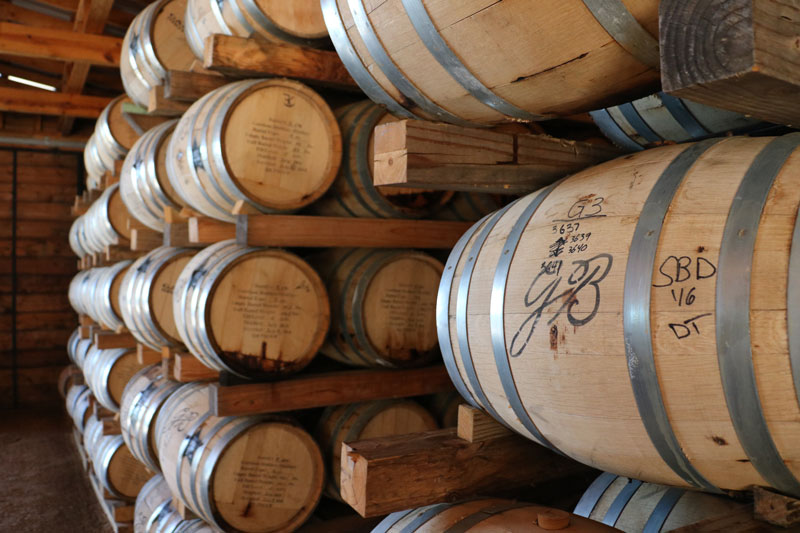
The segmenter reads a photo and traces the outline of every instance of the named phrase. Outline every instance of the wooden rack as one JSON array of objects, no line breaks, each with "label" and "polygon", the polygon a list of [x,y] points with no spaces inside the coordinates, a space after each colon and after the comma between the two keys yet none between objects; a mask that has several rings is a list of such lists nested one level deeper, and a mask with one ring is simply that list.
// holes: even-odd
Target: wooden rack
[{"label": "wooden rack", "polygon": [[358,218],[290,215],[238,215],[236,224],[227,223],[204,217],[191,217],[188,226],[189,241],[196,244],[208,244],[236,238],[239,243],[255,246],[303,247],[364,247],[387,248],[429,248],[450,249],[471,226],[471,222],[423,220]]},{"label": "wooden rack", "polygon": [[372,517],[412,508],[463,499],[480,494],[487,495],[591,471],[588,467],[557,454],[510,431],[482,412],[465,405],[460,405],[458,430],[452,428],[410,435],[391,436],[343,444],[341,458],[341,495],[361,516]]},{"label": "wooden rack", "polygon": [[608,144],[600,144],[555,138],[551,136],[531,133],[521,125],[504,126],[493,128],[473,128],[415,120],[403,120],[380,125],[375,130],[375,166],[374,181],[375,185],[484,192],[503,194],[524,194],[543,187],[569,174],[620,156],[623,152]]},{"label": "wooden rack", "polygon": [[99,502],[115,533],[133,533],[134,506],[132,503],[116,499],[105,489],[100,484],[93,473],[89,471],[89,478]]},{"label": "wooden rack", "polygon": [[301,374],[278,381],[263,383],[250,383],[225,386],[219,383],[210,384],[210,411],[217,416],[242,415],[283,412],[372,400],[410,397],[450,391],[454,388],[443,365],[403,370],[350,370],[316,374]]},{"label": "wooden rack", "polygon": [[99,349],[135,348],[137,345],[135,338],[129,333],[125,332],[119,333],[107,331],[96,331],[93,336],[95,346]]},{"label": "wooden rack", "polygon": [[355,91],[360,90],[344,66],[336,52],[309,48],[283,43],[269,42],[256,35],[248,38],[216,34],[206,38],[203,68],[235,77],[284,77],[298,79],[312,85],[320,85]]}]

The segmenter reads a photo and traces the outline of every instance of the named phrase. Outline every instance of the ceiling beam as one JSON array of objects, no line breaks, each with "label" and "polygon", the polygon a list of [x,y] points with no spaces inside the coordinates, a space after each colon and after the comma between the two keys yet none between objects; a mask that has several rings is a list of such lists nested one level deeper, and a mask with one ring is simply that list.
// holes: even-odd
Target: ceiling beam
[{"label": "ceiling beam", "polygon": [[84,34],[71,31],[56,30],[27,26],[6,22],[0,22],[0,53],[28,57],[53,59],[65,61],[84,61],[92,65],[107,66],[119,66],[122,39],[107,36]]},{"label": "ceiling beam", "polygon": [[[114,9],[110,14],[107,24],[126,30],[137,13],[119,9]],[[77,12],[80,0],[32,0],[32,2],[69,12]]]},{"label": "ceiling beam", "polygon": [[104,108],[113,99],[109,98],[52,92],[33,89],[20,89],[0,87],[0,111],[11,111],[21,113],[69,116],[91,118],[97,118]]},{"label": "ceiling beam", "polygon": [[[113,0],[81,0],[76,13],[72,30],[77,33],[98,34],[102,32],[114,2]],[[65,63],[62,77],[61,92],[69,94],[80,94],[86,83],[91,65],[83,61]],[[61,133],[66,135],[71,131],[74,124],[74,117],[65,116],[60,119],[59,126]]]},{"label": "ceiling beam", "polygon": [[[10,74],[55,86],[58,86],[63,73],[63,62],[59,61],[44,59],[25,58],[0,54],[0,74]],[[93,67],[90,72],[87,87],[112,94],[118,94],[124,91],[118,69]]]},{"label": "ceiling beam", "polygon": [[0,20],[8,22],[12,22],[31,26],[35,26],[68,31],[72,29],[73,23],[69,21],[54,17],[32,10],[17,6],[8,2],[0,3]]}]

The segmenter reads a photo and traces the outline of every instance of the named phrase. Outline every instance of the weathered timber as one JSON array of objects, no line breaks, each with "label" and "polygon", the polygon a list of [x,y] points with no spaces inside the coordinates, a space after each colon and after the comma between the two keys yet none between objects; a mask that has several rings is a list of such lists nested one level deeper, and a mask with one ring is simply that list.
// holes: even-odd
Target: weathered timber
[{"label": "weathered timber", "polygon": [[272,42],[256,37],[246,38],[216,34],[207,38],[205,46],[204,68],[236,77],[253,77],[274,76],[294,78],[313,84],[321,84],[358,91],[358,87],[345,68],[336,52],[303,47],[282,43]]},{"label": "weathered timber", "polygon": [[[28,113],[46,115],[55,115],[91,118],[97,118],[103,110],[110,102],[111,98],[73,94],[68,94],[53,92],[48,92],[36,89],[20,89],[4,87],[0,87],[0,111],[12,111],[16,113]],[[2,39],[2,23],[0,23],[0,42]]]},{"label": "weathered timber", "polygon": [[341,495],[361,516],[370,517],[431,504],[457,501],[478,494],[485,495],[564,477],[583,471],[589,468],[516,435],[510,435],[471,443],[458,437],[456,430],[452,428],[416,434],[385,437],[343,444],[341,468]]},{"label": "weathered timber", "polygon": [[169,100],[184,102],[194,102],[206,94],[232,81],[223,76],[212,74],[170,70],[167,73],[163,90],[163,97]]},{"label": "weathered timber", "polygon": [[97,35],[33,26],[28,26],[7,22],[0,22],[0,50],[5,54],[28,57],[53,59],[65,61],[81,61],[93,65],[111,67],[119,67],[122,39],[103,35]]},{"label": "weathered timber", "polygon": [[771,122],[800,127],[800,57],[797,39],[800,34],[800,19],[797,2],[790,0],[665,0],[660,3],[659,23],[663,90],[670,94],[719,108],[735,111]]},{"label": "weathered timber", "polygon": [[770,490],[760,487],[754,487],[754,514],[756,518],[774,525],[785,527],[797,526],[800,522],[800,500],[779,494]]},{"label": "weathered timber", "polygon": [[136,348],[136,341],[133,336],[129,333],[95,332],[94,337],[95,346],[99,349],[132,348]]}]

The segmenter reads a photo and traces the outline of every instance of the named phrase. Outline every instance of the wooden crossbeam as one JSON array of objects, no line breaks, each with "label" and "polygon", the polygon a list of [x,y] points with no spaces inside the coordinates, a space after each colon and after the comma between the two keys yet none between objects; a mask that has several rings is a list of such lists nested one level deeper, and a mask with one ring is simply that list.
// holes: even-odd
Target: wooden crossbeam
[{"label": "wooden crossbeam", "polygon": [[49,92],[33,89],[19,89],[0,87],[0,111],[11,111],[21,113],[26,113],[52,115],[63,115],[88,118],[97,118],[104,108],[111,100],[110,98]]},{"label": "wooden crossbeam", "polygon": [[[561,456],[518,435],[498,430],[485,437],[472,441],[461,439],[454,428],[408,435],[391,436],[342,444],[341,465],[341,492],[343,499],[364,517],[372,517],[412,508],[461,499],[480,494],[489,495],[588,471],[588,467]],[[461,409],[470,409],[462,405],[459,414],[459,428],[463,418]],[[478,417],[487,416],[473,409]],[[492,420],[486,424],[500,425]]]},{"label": "wooden crossbeam", "polygon": [[0,6],[0,21],[11,22],[32,26],[36,26],[53,29],[69,31],[74,26],[72,22],[48,15],[7,2],[3,2]]},{"label": "wooden crossbeam", "polygon": [[[77,33],[94,34],[102,33],[114,2],[110,0],[80,0],[75,16],[72,30]],[[80,94],[87,81],[91,65],[85,61],[78,61],[65,63],[62,77],[61,92],[69,94]],[[74,117],[61,117],[59,125],[59,129],[64,135],[72,130],[74,123]]]},{"label": "wooden crossbeam", "polygon": [[420,220],[355,218],[287,215],[239,215],[237,225],[206,218],[194,217],[189,219],[189,240],[194,243],[211,243],[233,238],[241,238],[243,244],[255,246],[332,247],[418,248],[451,248],[473,223],[467,222]]},{"label": "wooden crossbeam", "polygon": [[782,0],[665,0],[660,3],[659,29],[661,54],[661,76],[664,91],[690,100],[756,117],[771,122],[798,127],[800,122],[800,57],[798,53],[800,25],[797,2]]},{"label": "wooden crossbeam", "polygon": [[303,374],[276,382],[223,386],[216,384],[210,385],[210,409],[217,416],[222,416],[282,412],[373,400],[416,396],[452,390],[452,384],[443,365],[422,368],[402,370],[355,370],[316,374]]},{"label": "wooden crossbeam", "polygon": [[57,30],[5,22],[0,22],[0,53],[26,57],[55,59],[65,61],[83,61],[92,65],[118,67],[120,63],[120,58],[122,39],[108,36],[83,34],[72,31]]},{"label": "wooden crossbeam", "polygon": [[170,70],[167,74],[163,88],[163,97],[170,100],[185,102],[194,102],[209,92],[231,82],[231,80],[223,76],[212,74]]},{"label": "wooden crossbeam", "polygon": [[[136,14],[120,9],[114,9],[111,13],[108,20],[108,24],[115,27],[127,30]],[[65,11],[70,11],[74,12],[78,10],[80,0],[35,0],[39,3]],[[146,4],[141,4],[141,8],[145,8]]]},{"label": "wooden crossbeam", "polygon": [[256,37],[246,38],[216,34],[208,37],[205,44],[204,68],[220,72],[235,77],[252,77],[277,76],[301,79],[309,83],[318,83],[357,91],[358,87],[335,52],[308,48],[292,45],[272,42]]},{"label": "wooden crossbeam", "polygon": [[621,155],[620,151],[613,147],[532,134],[464,127],[447,124],[413,120],[404,120],[380,125],[375,130],[374,181],[376,185],[501,193],[527,193],[547,185],[566,175]]}]

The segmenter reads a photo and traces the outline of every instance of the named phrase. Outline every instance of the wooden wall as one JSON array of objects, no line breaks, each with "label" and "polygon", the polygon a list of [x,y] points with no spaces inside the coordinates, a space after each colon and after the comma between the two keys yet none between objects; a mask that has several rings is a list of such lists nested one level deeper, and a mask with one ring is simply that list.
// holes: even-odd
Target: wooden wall
[{"label": "wooden wall", "polygon": [[[78,176],[82,171],[81,155],[72,153],[0,149],[0,408],[46,406],[61,401],[56,388],[58,373],[69,362],[65,347],[67,339],[77,324],[77,319],[68,302],[67,293],[69,281],[76,272],[76,259],[68,245],[68,231],[71,223],[70,208],[77,190]],[[13,182],[15,174],[17,183],[16,220],[13,215]],[[13,348],[14,299],[16,303],[16,353]],[[11,238],[16,226],[16,244]],[[16,276],[12,275],[15,261]]]}]

